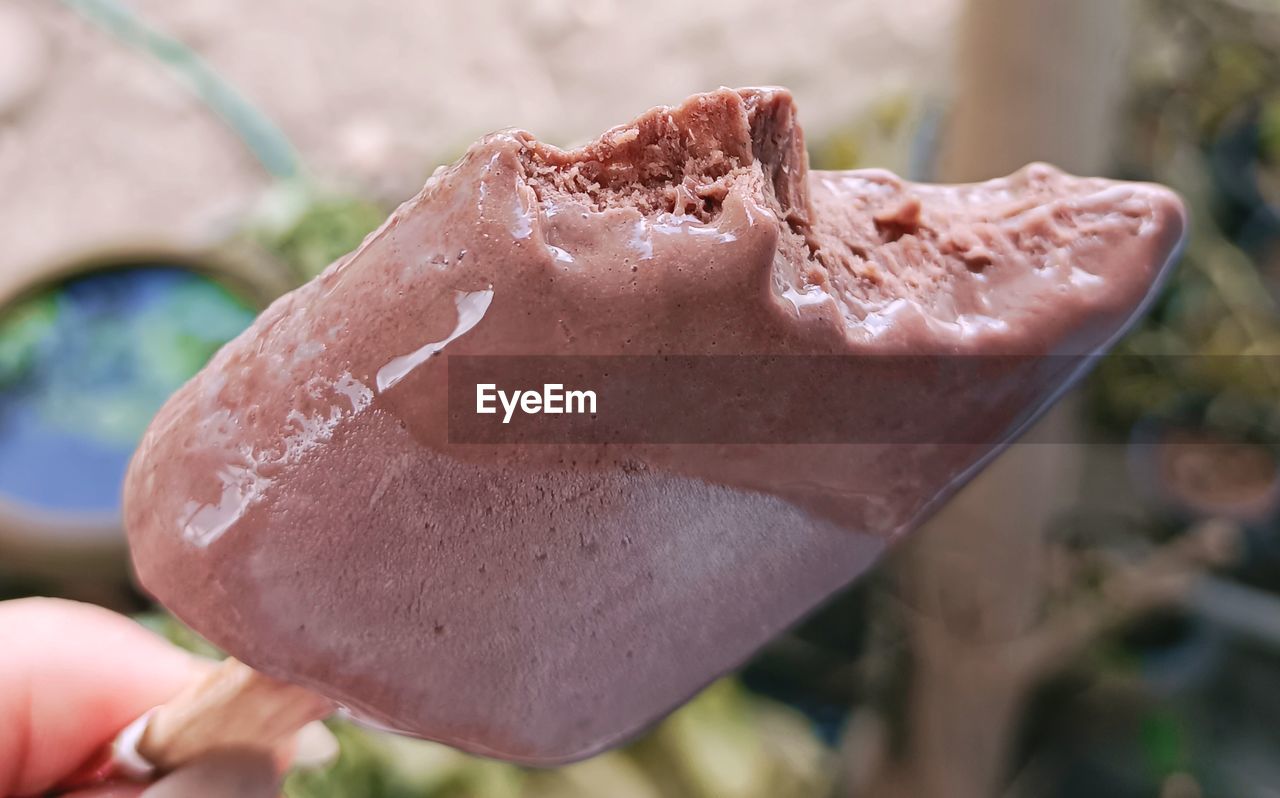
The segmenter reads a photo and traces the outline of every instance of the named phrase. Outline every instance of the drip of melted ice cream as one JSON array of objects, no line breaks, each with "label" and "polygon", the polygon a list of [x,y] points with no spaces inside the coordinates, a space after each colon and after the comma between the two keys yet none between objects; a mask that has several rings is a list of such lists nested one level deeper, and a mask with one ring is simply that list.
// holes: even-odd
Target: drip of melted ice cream
[{"label": "drip of melted ice cream", "polygon": [[[126,521],[140,579],[175,614],[233,655],[268,674],[315,689],[379,725],[515,761],[546,764],[580,758],[622,741],[683,701],[864,570],[893,537],[913,527],[1053,400],[1078,371],[1071,359],[1047,358],[1009,394],[977,379],[941,395],[910,370],[865,387],[901,425],[922,418],[997,429],[993,444],[465,446],[447,442],[446,354],[1090,354],[1106,348],[1141,309],[1181,240],[1184,224],[1180,201],[1162,187],[1075,178],[1038,164],[1005,179],[969,186],[918,186],[881,171],[809,172],[791,98],[785,90],[721,90],[647,113],[579,150],[561,151],[518,131],[491,134],[431,180],[358,249],[306,286],[281,298],[163,408],[133,461],[126,487]],[[1017,396],[962,416],[954,394]],[[843,397],[805,387],[814,406],[839,409]],[[782,398],[797,385],[761,385]]]}]

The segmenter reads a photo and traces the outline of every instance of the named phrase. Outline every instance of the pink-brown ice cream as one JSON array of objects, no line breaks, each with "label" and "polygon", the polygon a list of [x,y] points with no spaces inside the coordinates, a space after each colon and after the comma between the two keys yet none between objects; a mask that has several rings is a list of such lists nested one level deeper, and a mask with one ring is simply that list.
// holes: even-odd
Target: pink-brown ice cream
[{"label": "pink-brown ice cream", "polygon": [[[1185,222],[1179,199],[1162,187],[1073,178],[1040,164],[1003,179],[973,186],[917,186],[882,171],[810,172],[790,95],[778,89],[720,90],[648,113],[581,149],[563,152],[519,131],[491,134],[434,177],[356,251],[274,305],[168,402],[148,431],[128,474],[124,514],[142,584],[182,619],[250,666],[322,692],[378,725],[527,764],[584,758],[637,732],[727,670],[866,568],[893,537],[911,528],[1038,414],[1078,372],[1079,360],[1039,356],[1091,354],[1107,347],[1139,312],[1181,239]],[[747,444],[463,445],[448,439],[447,362],[456,355],[978,355],[1033,355],[1036,367],[944,386],[906,368],[865,384],[854,424],[907,427],[923,422],[977,431],[970,442]],[[855,397],[820,384],[759,384],[759,391],[836,414]]]}]

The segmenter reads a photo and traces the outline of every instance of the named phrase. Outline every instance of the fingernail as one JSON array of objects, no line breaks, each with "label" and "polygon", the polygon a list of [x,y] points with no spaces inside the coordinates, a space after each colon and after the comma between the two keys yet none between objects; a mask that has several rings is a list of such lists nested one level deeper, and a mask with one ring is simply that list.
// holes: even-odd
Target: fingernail
[{"label": "fingernail", "polygon": [[292,761],[293,767],[301,769],[317,769],[325,767],[337,758],[340,748],[337,738],[321,721],[315,721],[303,727],[295,737],[295,751]]},{"label": "fingernail", "polygon": [[141,798],[277,798],[281,779],[277,772],[270,752],[247,749],[229,749],[211,754],[166,776],[144,791]]}]

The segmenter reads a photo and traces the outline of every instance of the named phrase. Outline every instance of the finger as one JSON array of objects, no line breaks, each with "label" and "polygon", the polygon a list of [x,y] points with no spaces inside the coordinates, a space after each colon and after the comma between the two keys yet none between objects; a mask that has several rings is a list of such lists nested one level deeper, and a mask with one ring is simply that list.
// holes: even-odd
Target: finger
[{"label": "finger", "polygon": [[0,795],[39,794],[67,776],[139,714],[171,698],[207,666],[129,620],[92,605],[49,599],[24,599],[0,603],[0,775]]},{"label": "finger", "polygon": [[275,798],[279,793],[281,779],[271,752],[251,749],[228,749],[213,753],[177,770],[149,787],[141,794],[141,798]]}]

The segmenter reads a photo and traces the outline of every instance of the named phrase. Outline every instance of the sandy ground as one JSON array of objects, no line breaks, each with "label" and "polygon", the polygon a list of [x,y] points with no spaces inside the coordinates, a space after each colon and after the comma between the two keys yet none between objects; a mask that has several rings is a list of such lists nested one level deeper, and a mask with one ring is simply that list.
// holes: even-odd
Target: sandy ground
[{"label": "sandy ground", "polygon": [[[477,134],[518,125],[559,144],[579,142],[649,106],[720,85],[781,84],[794,89],[813,138],[846,125],[877,99],[933,85],[947,64],[946,48],[958,0],[814,0],[796,4],[765,0],[653,0],[644,4],[619,0],[524,0],[312,2],[301,0],[132,0],[131,6],[153,24],[192,46],[275,120],[295,143],[311,172],[326,182],[392,200],[410,196],[436,164],[453,159]],[[82,252],[158,244],[192,248],[228,234],[270,181],[233,135],[181,85],[147,57],[126,49],[55,0],[0,0],[0,230],[0,298],[29,280],[30,273]]]}]

